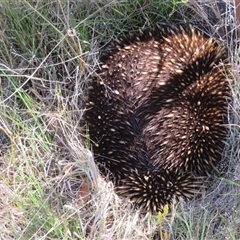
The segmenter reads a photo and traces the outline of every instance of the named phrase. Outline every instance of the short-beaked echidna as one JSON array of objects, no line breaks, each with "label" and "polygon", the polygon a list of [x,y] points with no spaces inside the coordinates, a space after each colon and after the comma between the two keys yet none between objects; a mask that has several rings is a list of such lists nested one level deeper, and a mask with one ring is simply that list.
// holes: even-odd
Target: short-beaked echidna
[{"label": "short-beaked echidna", "polygon": [[219,46],[215,40],[206,36],[192,27],[179,27],[159,26],[152,30],[138,31],[123,38],[112,42],[102,55],[100,66],[89,83],[89,93],[85,118],[88,125],[95,159],[102,174],[114,182],[119,192],[133,200],[145,210],[156,211],[160,210],[166,204],[170,204],[173,198],[188,197],[194,190],[196,178],[212,173],[221,158],[226,134],[226,126],[228,103],[230,96],[230,90],[227,78],[227,61],[226,52],[224,46]]}]

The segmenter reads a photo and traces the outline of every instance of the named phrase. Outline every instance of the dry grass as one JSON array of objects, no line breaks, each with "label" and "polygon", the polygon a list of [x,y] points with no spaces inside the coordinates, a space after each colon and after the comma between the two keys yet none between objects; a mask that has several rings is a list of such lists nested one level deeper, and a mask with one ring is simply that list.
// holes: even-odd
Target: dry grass
[{"label": "dry grass", "polygon": [[172,1],[104,1],[93,1],[78,1],[38,0],[36,1],[5,1],[0,4],[0,104],[1,108],[0,117],[0,235],[0,239],[154,239],[158,239],[159,220],[157,216],[143,216],[132,210],[129,202],[115,195],[112,184],[106,182],[100,177],[93,160],[89,140],[82,135],[84,126],[81,120],[86,94],[86,82],[94,71],[98,63],[98,50],[112,38],[130,30],[152,26],[157,22],[190,22],[212,36],[219,38],[228,45],[233,68],[232,74],[233,78],[232,88],[234,99],[229,109],[229,136],[223,158],[227,171],[218,177],[214,177],[210,187],[195,199],[175,206],[162,224],[163,231],[167,232],[168,239],[238,239],[240,235],[240,162],[240,133],[239,46],[234,15],[228,3],[222,15],[213,1],[201,3],[193,1],[183,4]]}]

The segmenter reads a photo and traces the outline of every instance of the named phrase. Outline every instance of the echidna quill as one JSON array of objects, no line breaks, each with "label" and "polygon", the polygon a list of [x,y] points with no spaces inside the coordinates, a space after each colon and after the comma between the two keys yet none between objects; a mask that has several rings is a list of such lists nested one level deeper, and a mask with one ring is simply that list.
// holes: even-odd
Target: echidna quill
[{"label": "echidna quill", "polygon": [[153,212],[161,210],[165,204],[170,204],[174,198],[188,198],[195,190],[199,178],[210,174],[217,169],[217,164],[220,160],[227,132],[226,125],[227,119],[228,103],[231,97],[229,84],[227,78],[228,67],[226,50],[215,41],[192,27],[177,27],[159,26],[155,29],[137,32],[112,42],[102,55],[100,67],[89,83],[89,93],[85,118],[89,128],[90,137],[96,162],[102,174],[114,182],[119,193],[130,198],[144,210]]}]

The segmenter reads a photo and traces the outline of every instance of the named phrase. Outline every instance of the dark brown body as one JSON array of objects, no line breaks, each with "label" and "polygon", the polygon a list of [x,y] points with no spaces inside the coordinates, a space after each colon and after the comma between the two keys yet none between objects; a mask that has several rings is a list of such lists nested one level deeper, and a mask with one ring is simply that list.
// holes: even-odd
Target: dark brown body
[{"label": "dark brown body", "polygon": [[211,174],[221,159],[226,133],[226,125],[228,104],[230,93],[226,70],[226,55],[223,47],[219,47],[215,41],[205,36],[192,28],[184,29],[161,26],[156,29],[132,34],[111,44],[101,59],[101,66],[89,84],[89,96],[87,104],[86,118],[89,128],[95,159],[103,175],[107,175],[116,184],[119,192],[129,197],[144,208],[153,211],[160,210],[162,206],[172,201],[173,197],[188,197],[196,185],[194,181],[199,177]]}]

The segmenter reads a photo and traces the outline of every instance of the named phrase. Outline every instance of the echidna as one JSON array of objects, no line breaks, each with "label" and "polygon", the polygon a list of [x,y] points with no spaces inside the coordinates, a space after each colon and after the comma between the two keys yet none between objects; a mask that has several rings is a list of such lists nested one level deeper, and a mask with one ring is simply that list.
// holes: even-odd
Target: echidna
[{"label": "echidna", "polygon": [[96,161],[102,174],[114,182],[119,192],[128,197],[145,210],[158,211],[166,204],[171,203],[174,197],[189,197],[194,190],[198,178],[212,173],[221,157],[227,130],[225,125],[227,117],[228,102],[230,98],[230,90],[227,78],[227,56],[225,48],[212,39],[192,27],[179,27],[159,26],[155,29],[141,31],[112,42],[102,55],[100,67],[89,83],[89,93],[85,118],[89,127],[89,132]]}]

